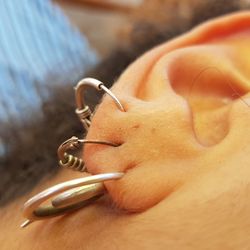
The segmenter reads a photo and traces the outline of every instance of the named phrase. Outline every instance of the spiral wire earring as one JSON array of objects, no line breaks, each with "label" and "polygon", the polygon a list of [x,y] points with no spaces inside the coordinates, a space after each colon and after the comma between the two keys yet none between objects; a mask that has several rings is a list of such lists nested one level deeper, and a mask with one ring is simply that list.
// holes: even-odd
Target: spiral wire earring
[{"label": "spiral wire earring", "polygon": [[75,136],[74,136],[67,140],[59,146],[58,151],[59,165],[64,168],[67,168],[78,171],[83,172],[86,170],[83,160],[66,152],[69,149],[79,149],[80,144],[87,144],[85,143],[94,144],[99,144],[111,146],[116,147],[120,145],[118,144],[112,143],[112,142],[96,140],[90,140],[80,139]]},{"label": "spiral wire earring", "polygon": [[[22,228],[27,226],[34,221],[58,216],[83,207],[87,206],[103,195],[106,191],[103,182],[109,180],[115,180],[123,177],[124,173],[118,172],[113,173],[107,173],[89,176],[64,182],[51,187],[41,192],[34,196],[25,203],[23,209],[23,214],[27,219],[21,226]],[[76,112],[85,129],[88,130],[91,123],[92,112],[89,107],[84,103],[83,92],[86,86],[90,86],[94,87],[98,90],[104,90],[114,101],[117,106],[121,111],[125,111],[122,105],[115,95],[110,90],[106,88],[102,82],[92,78],[85,78],[78,83],[76,87],[76,99],[77,107]],[[86,170],[83,160],[77,157],[67,153],[67,150],[71,150],[78,149],[81,144],[89,143],[100,144],[116,147],[120,145],[111,142],[98,140],[90,140],[80,139],[74,136],[61,144],[58,149],[59,166],[82,172]],[[56,194],[57,196],[51,200],[51,205],[39,206],[45,201],[55,196]]]}]

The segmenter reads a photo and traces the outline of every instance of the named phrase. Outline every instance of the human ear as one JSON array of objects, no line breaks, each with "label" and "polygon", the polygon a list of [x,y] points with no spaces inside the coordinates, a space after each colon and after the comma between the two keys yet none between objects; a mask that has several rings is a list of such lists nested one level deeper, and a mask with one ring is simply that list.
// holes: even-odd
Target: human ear
[{"label": "human ear", "polygon": [[[180,191],[184,185],[189,185],[193,179],[217,166],[216,152],[221,152],[226,158],[238,138],[228,136],[236,132],[231,130],[240,119],[236,118],[235,107],[241,106],[243,110],[248,110],[249,106],[246,99],[250,86],[248,81],[250,69],[250,50],[248,45],[250,41],[250,12],[245,12],[219,18],[203,24],[189,32],[148,52],[132,64],[122,75],[113,88],[114,92],[125,107],[126,112],[119,111],[109,98],[105,97],[95,114],[87,138],[107,140],[121,144],[119,147],[113,148],[103,146],[89,145],[85,147],[84,156],[88,170],[93,174],[106,172],[121,171],[127,174],[120,180],[105,183],[107,189],[114,201],[119,207],[132,211],[139,211],[153,206],[169,195]],[[248,117],[239,118],[244,122]]]}]

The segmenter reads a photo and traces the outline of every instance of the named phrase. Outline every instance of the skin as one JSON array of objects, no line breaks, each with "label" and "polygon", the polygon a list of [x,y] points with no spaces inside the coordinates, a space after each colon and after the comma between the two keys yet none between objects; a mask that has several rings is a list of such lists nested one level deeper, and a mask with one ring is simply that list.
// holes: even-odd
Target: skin
[{"label": "skin", "polygon": [[187,33],[148,52],[132,64],[121,76],[112,89],[127,111],[121,113],[109,97],[105,97],[96,112],[87,138],[106,140],[122,144],[115,148],[105,146],[85,145],[84,156],[88,169],[91,174],[122,171],[126,173],[122,180],[105,182],[109,195],[89,207],[63,217],[35,223],[23,230],[18,227],[22,219],[19,212],[21,204],[30,196],[50,186],[83,175],[65,170],[51,180],[45,180],[27,196],[14,202],[0,212],[0,235],[1,249],[228,249],[250,249],[250,203],[249,199],[250,187],[250,170],[249,165],[250,141],[250,84],[249,80],[250,76],[250,12],[242,12],[209,21]]}]

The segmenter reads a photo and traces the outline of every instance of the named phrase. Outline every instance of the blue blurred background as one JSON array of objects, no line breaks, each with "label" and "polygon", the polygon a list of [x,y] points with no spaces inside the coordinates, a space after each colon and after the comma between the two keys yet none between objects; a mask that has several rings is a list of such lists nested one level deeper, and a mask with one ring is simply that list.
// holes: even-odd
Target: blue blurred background
[{"label": "blue blurred background", "polygon": [[8,149],[8,141],[4,140],[6,133],[16,133],[18,137],[18,131],[13,131],[14,127],[20,128],[23,123],[34,120],[41,119],[43,114],[41,108],[42,104],[50,97],[51,87],[58,85],[73,85],[81,78],[88,68],[97,62],[97,57],[84,35],[79,33],[69,22],[58,7],[52,5],[49,0],[12,0],[8,1],[1,1],[0,8],[0,112],[0,156],[4,155]]}]

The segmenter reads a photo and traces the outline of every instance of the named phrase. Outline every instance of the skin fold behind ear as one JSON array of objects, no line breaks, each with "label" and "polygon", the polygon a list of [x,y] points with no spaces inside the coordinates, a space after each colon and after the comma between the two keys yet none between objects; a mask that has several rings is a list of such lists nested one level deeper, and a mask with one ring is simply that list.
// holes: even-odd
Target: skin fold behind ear
[{"label": "skin fold behind ear", "polygon": [[[233,111],[235,106],[240,102],[248,112],[249,107],[244,100],[249,92],[249,79],[250,64],[246,56],[250,53],[249,47],[250,35],[249,27],[250,23],[250,12],[226,16],[203,24],[186,34],[158,47],[147,53],[135,62],[127,69],[114,86],[113,90],[127,109],[125,113],[118,111],[110,99],[106,97],[96,112],[87,138],[99,138],[119,142],[123,144],[118,148],[112,148],[90,145],[86,146],[84,156],[90,173],[97,173],[113,171],[123,171],[127,174],[119,181],[106,183],[107,188],[117,206],[130,211],[142,211],[156,204],[166,197],[180,191],[182,186],[191,184],[193,179],[210,172],[218,163],[217,159],[224,155],[235,156],[240,148],[233,148],[237,141],[242,141],[241,137],[230,140],[236,120]],[[243,132],[248,136],[249,128]]]}]

